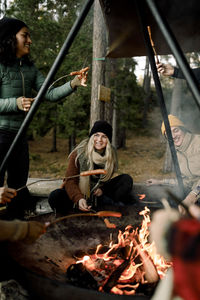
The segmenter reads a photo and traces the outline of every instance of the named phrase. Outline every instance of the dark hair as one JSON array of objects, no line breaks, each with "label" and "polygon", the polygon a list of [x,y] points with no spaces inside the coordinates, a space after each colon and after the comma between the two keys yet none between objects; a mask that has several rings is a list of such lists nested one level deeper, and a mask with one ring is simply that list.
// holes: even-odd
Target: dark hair
[{"label": "dark hair", "polygon": [[[6,65],[11,65],[15,62],[16,58],[17,41],[16,36],[17,35],[11,35],[1,41],[0,42],[0,63]],[[29,58],[27,54],[24,58],[26,62],[28,65],[32,65],[33,64],[31,60]]]}]

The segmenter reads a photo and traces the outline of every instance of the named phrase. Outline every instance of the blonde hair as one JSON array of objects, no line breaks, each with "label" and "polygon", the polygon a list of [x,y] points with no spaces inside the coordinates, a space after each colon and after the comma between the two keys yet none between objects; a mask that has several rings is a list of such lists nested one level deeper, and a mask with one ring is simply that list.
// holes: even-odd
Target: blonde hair
[{"label": "blonde hair", "polygon": [[[94,144],[94,134],[89,138],[84,139],[81,143],[77,145],[77,147],[70,153],[69,158],[72,153],[76,151],[77,153],[75,163],[77,167],[77,162],[79,157],[84,153],[85,157],[86,157],[88,166],[89,166],[89,170],[94,170],[93,153],[95,151]],[[116,152],[112,146],[108,138],[107,139],[107,144],[105,150],[105,155],[104,155],[106,163],[104,168],[107,172],[107,174],[106,175],[102,177],[102,181],[106,181],[111,178],[113,174],[117,169],[117,159]]]}]

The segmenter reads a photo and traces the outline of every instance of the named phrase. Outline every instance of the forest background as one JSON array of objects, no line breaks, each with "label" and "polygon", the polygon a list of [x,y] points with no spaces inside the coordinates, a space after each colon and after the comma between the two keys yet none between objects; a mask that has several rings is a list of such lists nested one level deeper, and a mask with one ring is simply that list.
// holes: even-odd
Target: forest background
[{"label": "forest background", "polygon": [[[148,178],[168,176],[172,169],[171,161],[166,142],[161,136],[160,127],[162,119],[151,77],[149,63],[147,57],[143,78],[138,79],[135,74],[137,59],[131,58],[110,59],[105,57],[101,63],[104,67],[104,84],[111,89],[111,98],[110,103],[101,103],[104,113],[103,118],[115,125],[115,145],[118,149],[119,165],[119,172],[128,172],[136,182],[144,181]],[[68,74],[72,71],[81,69],[86,66],[90,66],[87,88],[80,88],[74,93],[58,103],[51,103],[43,100],[30,126],[28,132],[30,151],[30,177],[48,177],[63,178],[66,167],[68,154],[81,139],[87,136],[91,121],[95,119],[91,112],[91,106],[93,99],[94,89],[92,77],[99,76],[92,71],[94,59],[94,50],[96,42],[94,35],[94,26],[100,26],[98,18],[95,18],[95,13],[92,8],[62,64],[54,80],[66,75],[66,77],[58,81],[59,85],[71,79]],[[30,27],[32,43],[31,50],[31,57],[38,68],[44,75],[48,73],[85,1],[81,0],[18,0],[8,1],[4,0],[1,4],[1,17],[5,14],[9,16],[16,17],[23,20]],[[198,120],[199,116],[199,111],[196,106],[193,98],[184,80],[165,78],[161,79],[165,100],[168,111],[180,117],[191,131],[199,132],[200,128]],[[187,55],[188,60],[193,67],[199,67],[199,53],[191,53]],[[160,57],[161,61],[170,61],[170,56]]]}]

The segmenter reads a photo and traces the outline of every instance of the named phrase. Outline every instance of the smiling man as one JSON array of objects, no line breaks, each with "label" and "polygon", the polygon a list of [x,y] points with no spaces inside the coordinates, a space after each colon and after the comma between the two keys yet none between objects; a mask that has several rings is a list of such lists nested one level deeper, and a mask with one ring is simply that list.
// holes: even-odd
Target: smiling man
[{"label": "smiling man", "polygon": [[[169,115],[168,117],[170,125],[175,148],[177,152],[177,156],[180,168],[181,174],[185,188],[188,193],[186,197],[183,202],[185,205],[189,206],[197,202],[200,196],[200,135],[190,133],[187,129],[184,124],[180,119],[173,115]],[[148,185],[157,185],[163,184],[176,185],[177,183],[176,179],[166,179],[160,180],[154,179],[150,179],[145,183]],[[163,121],[161,128],[162,135],[166,137],[166,134],[164,122]],[[179,207],[180,212],[184,214],[184,209],[181,207]]]}]

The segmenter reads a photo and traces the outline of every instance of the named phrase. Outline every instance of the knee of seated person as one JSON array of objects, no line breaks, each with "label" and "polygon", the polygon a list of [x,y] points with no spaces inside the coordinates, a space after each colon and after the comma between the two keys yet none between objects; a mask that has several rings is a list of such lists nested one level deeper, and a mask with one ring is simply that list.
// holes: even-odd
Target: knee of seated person
[{"label": "knee of seated person", "polygon": [[56,204],[56,201],[57,203],[59,196],[58,198],[59,190],[60,190],[62,189],[57,189],[53,191],[49,194],[48,198],[49,206],[50,204],[51,208],[55,208]]},{"label": "knee of seated person", "polygon": [[132,187],[133,185],[133,181],[132,177],[128,174],[123,174],[123,180],[127,185],[128,186]]}]

